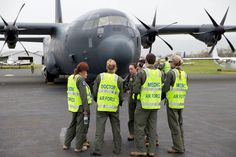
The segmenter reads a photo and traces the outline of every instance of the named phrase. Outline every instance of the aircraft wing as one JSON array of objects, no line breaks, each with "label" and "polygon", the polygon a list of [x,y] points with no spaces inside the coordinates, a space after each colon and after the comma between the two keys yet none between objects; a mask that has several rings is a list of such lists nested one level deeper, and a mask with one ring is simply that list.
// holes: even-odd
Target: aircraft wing
[{"label": "aircraft wing", "polygon": [[220,58],[204,57],[201,58],[183,58],[184,61],[199,60],[220,60]]},{"label": "aircraft wing", "polygon": [[[18,37],[20,41],[25,42],[43,42],[44,37]],[[0,41],[5,41],[5,38],[1,38],[0,36]]]},{"label": "aircraft wing", "polygon": [[[162,35],[181,34],[190,34],[198,33],[202,27],[202,25],[169,25],[171,26],[165,25],[158,25],[154,28],[157,30],[158,30],[158,35]],[[228,26],[224,26],[226,32],[236,32],[236,25],[230,25]],[[148,30],[142,25],[136,25],[141,35],[141,36],[146,34],[143,34]],[[211,29],[210,27],[208,31],[211,31],[212,27]],[[151,28],[153,26],[147,26]]]},{"label": "aircraft wing", "polygon": [[[0,23],[0,35],[5,35],[2,37],[0,37],[0,41],[5,41],[9,42],[9,39],[13,39],[16,38],[17,37],[20,41],[25,42],[43,42],[44,37],[42,36],[38,37],[38,35],[53,35],[58,30],[57,28],[64,24],[52,23],[17,23],[17,26],[15,26],[10,23],[7,25],[12,26],[13,26],[13,30],[7,30],[4,23]],[[35,36],[25,37],[26,36],[22,37],[21,35],[33,35]],[[13,38],[12,37],[13,35]]]},{"label": "aircraft wing", "polygon": [[[59,24],[55,23],[17,23],[18,30],[20,35],[22,34],[25,35],[52,35],[57,27],[58,27]],[[0,23],[0,34],[4,34],[4,28],[5,24],[4,23]]]}]

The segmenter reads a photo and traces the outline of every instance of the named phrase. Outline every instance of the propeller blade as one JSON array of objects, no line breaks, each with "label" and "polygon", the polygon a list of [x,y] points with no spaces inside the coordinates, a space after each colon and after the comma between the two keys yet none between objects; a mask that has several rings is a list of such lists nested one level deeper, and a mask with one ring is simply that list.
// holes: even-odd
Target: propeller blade
[{"label": "propeller blade", "polygon": [[160,30],[166,28],[170,26],[178,23],[179,22],[174,22],[170,24],[159,28],[157,29]]},{"label": "propeller blade", "polygon": [[229,41],[227,37],[223,34],[223,35],[227,41],[230,46],[230,47],[233,53],[234,51],[235,53],[235,49],[231,42]]},{"label": "propeller blade", "polygon": [[152,43],[149,50],[149,53],[151,53],[152,49]]},{"label": "propeller blade", "polygon": [[173,50],[172,46],[166,41],[158,35],[157,35],[160,39],[166,43],[171,50]]},{"label": "propeller blade", "polygon": [[218,41],[219,36],[216,36],[215,41],[210,51],[209,50],[209,55],[211,55]]},{"label": "propeller blade", "polygon": [[7,25],[8,27],[8,24],[4,19],[2,16],[0,16],[6,27]]},{"label": "propeller blade", "polygon": [[227,15],[229,8],[230,7],[228,7],[226,12],[220,24],[222,27],[224,25]]},{"label": "propeller blade", "polygon": [[209,52],[209,55],[211,55],[213,51],[216,44],[214,44]]},{"label": "propeller blade", "polygon": [[18,41],[24,49],[28,56],[29,56],[29,53],[24,46],[19,39],[18,37],[17,39]]},{"label": "propeller blade", "polygon": [[15,26],[17,20],[19,15],[25,4],[25,2],[21,7],[19,11],[15,20],[14,21],[13,26]]},{"label": "propeller blade", "polygon": [[150,27],[143,22],[138,18],[135,16],[142,24],[148,31],[150,28]]},{"label": "propeller blade", "polygon": [[157,10],[156,8],[153,21],[152,26],[153,27],[155,27],[156,23],[156,14]]},{"label": "propeller blade", "polygon": [[6,40],[5,40],[0,52],[0,57],[2,55],[2,51],[4,47],[7,42]]},{"label": "propeller blade", "polygon": [[205,11],[208,15],[212,22],[215,27],[218,27],[219,26],[211,16],[207,11],[205,8]]}]

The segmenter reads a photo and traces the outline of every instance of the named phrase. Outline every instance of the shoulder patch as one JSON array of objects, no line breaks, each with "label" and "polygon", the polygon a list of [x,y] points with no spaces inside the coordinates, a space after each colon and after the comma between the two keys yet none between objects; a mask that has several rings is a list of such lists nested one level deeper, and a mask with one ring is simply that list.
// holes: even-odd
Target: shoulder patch
[{"label": "shoulder patch", "polygon": [[82,84],[84,87],[86,84],[86,83],[83,79]]}]

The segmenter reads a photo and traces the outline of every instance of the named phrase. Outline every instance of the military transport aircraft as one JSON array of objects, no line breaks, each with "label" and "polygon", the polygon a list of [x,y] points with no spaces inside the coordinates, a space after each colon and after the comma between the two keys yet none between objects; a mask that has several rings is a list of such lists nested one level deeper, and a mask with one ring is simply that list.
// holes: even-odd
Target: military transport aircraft
[{"label": "military transport aircraft", "polygon": [[[112,9],[103,9],[95,10],[81,16],[71,23],[66,24],[62,22],[62,16],[60,0],[56,0],[56,10],[55,23],[18,23],[17,19],[24,5],[23,4],[13,23],[7,23],[3,17],[1,17],[3,23],[0,23],[0,33],[5,37],[0,39],[4,41],[4,46],[7,42],[8,48],[15,48],[17,42],[20,43],[29,55],[21,42],[43,42],[44,60],[45,67],[44,72],[46,80],[51,82],[60,75],[65,75],[73,73],[74,68],[80,61],[87,61],[90,67],[89,74],[89,79],[91,80],[99,73],[105,70],[105,63],[108,58],[112,58],[116,60],[118,64],[118,74],[122,75],[126,73],[129,64],[138,60],[140,56],[141,49],[141,45],[145,48],[150,48],[150,53],[152,46],[157,36],[171,49],[173,49],[171,45],[159,35],[178,34],[189,34],[193,36],[197,39],[212,47],[212,51],[217,43],[223,35],[233,51],[235,50],[231,42],[225,37],[224,32],[236,32],[236,25],[230,26],[223,26],[228,12],[228,8],[220,24],[217,24],[210,14],[205,10],[212,23],[207,25],[175,25],[177,22],[167,25],[156,25],[156,12],[151,26],[144,23],[144,22],[137,18],[141,23],[141,25],[135,25],[123,12]],[[45,37],[21,37],[21,35],[50,35]]]}]

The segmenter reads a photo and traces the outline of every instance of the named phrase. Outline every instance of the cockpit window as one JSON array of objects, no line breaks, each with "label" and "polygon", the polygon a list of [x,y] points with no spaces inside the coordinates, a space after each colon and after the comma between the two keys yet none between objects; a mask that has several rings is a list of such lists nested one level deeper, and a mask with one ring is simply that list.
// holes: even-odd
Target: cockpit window
[{"label": "cockpit window", "polygon": [[128,26],[128,21],[125,17],[119,16],[107,16],[105,17],[101,17],[99,18],[99,22],[98,26],[113,25],[119,25]]},{"label": "cockpit window", "polygon": [[108,16],[104,17],[100,17],[99,20],[98,27],[105,26],[105,25],[109,25],[109,20]]},{"label": "cockpit window", "polygon": [[92,29],[98,27],[100,27],[110,25],[120,25],[129,27],[134,28],[134,26],[130,23],[126,17],[118,16],[106,16],[102,17],[90,20],[84,22],[83,29],[83,30],[87,30]]},{"label": "cockpit window", "polygon": [[110,25],[122,25],[127,26],[127,19],[123,17],[117,16],[109,16]]},{"label": "cockpit window", "polygon": [[91,20],[85,21],[83,26],[83,30],[87,30],[92,29],[97,27],[98,23],[98,19],[94,19],[96,20]]}]

